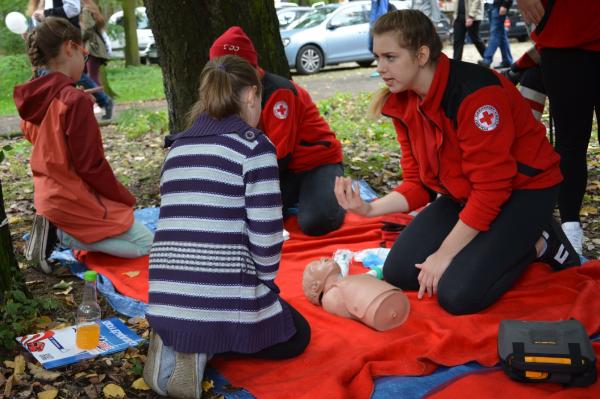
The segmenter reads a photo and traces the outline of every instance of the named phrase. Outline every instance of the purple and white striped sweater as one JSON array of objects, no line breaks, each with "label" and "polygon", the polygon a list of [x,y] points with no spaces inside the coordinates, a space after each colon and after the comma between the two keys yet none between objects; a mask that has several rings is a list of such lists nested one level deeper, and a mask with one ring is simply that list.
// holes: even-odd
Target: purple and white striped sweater
[{"label": "purple and white striped sweater", "polygon": [[289,339],[295,332],[290,312],[279,300],[279,290],[273,281],[279,266],[282,243],[282,208],[277,165],[274,146],[260,130],[253,129],[236,115],[219,121],[204,115],[199,117],[190,129],[167,137],[166,146],[172,147],[164,162],[161,180],[161,206],[155,239],[150,253],[148,321],[167,345],[180,352],[207,353],[235,352],[252,353]]}]

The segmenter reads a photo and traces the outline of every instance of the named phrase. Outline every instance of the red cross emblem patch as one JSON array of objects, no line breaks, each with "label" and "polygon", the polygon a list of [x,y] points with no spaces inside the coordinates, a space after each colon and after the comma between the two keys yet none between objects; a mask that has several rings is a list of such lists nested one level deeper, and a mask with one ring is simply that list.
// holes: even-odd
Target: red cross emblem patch
[{"label": "red cross emblem patch", "polygon": [[496,109],[496,108],[490,105],[484,105],[477,109],[474,116],[474,121],[476,125],[479,129],[487,132],[493,130],[498,126],[500,119],[499,114]]},{"label": "red cross emblem patch", "polygon": [[282,100],[275,103],[273,110],[274,116],[279,119],[286,119],[288,115],[288,106],[286,102]]}]

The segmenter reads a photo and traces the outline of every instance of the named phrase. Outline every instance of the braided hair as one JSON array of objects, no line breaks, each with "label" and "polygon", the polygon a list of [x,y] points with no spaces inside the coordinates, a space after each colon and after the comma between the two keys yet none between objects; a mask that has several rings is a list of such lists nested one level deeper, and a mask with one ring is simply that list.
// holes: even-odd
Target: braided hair
[{"label": "braided hair", "polygon": [[47,17],[43,22],[36,26],[32,32],[27,36],[27,53],[33,69],[33,74],[36,78],[38,70],[59,54],[61,45],[66,41],[70,40],[81,45],[82,41],[81,32],[65,18]]}]

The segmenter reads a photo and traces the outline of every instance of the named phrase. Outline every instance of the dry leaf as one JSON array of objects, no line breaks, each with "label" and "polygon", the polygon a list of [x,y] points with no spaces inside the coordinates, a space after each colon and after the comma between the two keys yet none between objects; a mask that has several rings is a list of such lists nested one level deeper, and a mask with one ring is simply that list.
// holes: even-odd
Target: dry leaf
[{"label": "dry leaf", "polygon": [[594,215],[598,214],[598,208],[593,206],[587,205],[586,205],[581,208],[580,214],[584,216],[590,215]]},{"label": "dry leaf", "polygon": [[53,285],[52,287],[53,289],[57,289],[64,290],[72,286],[73,282],[73,281],[66,282],[63,280],[60,281],[60,282]]},{"label": "dry leaf", "polygon": [[95,389],[94,385],[89,385],[85,387],[84,390],[88,398],[92,399],[96,399],[98,396],[98,394],[96,388]]},{"label": "dry leaf", "polygon": [[8,398],[11,397],[13,383],[14,379],[14,375],[11,375],[6,382],[5,388],[4,391],[4,397]]},{"label": "dry leaf", "polygon": [[36,379],[44,381],[49,382],[55,381],[57,379],[61,376],[61,372],[49,371],[44,369],[29,362],[27,365],[32,376]]},{"label": "dry leaf", "polygon": [[19,355],[15,357],[14,362],[14,375],[17,376],[24,374],[26,367],[26,363],[25,358],[21,355]]},{"label": "dry leaf", "polygon": [[51,323],[53,322],[51,318],[48,316],[42,316],[37,319],[36,320],[34,326],[39,330],[46,330]]},{"label": "dry leaf", "polygon": [[113,398],[120,399],[125,398],[125,393],[123,389],[118,385],[110,383],[106,385],[103,389],[103,393],[106,399],[107,398]]},{"label": "dry leaf", "polygon": [[214,388],[214,381],[212,380],[203,380],[202,383],[202,390],[203,392],[207,392],[212,389]]},{"label": "dry leaf", "polygon": [[37,398],[40,399],[55,399],[58,394],[58,390],[56,389],[50,389],[45,391],[44,391],[37,394]]},{"label": "dry leaf", "polygon": [[143,378],[139,378],[133,382],[131,386],[133,388],[137,390],[140,390],[145,391],[150,390],[150,388],[147,384]]},{"label": "dry leaf", "polygon": [[127,272],[125,272],[121,273],[131,278],[138,276],[140,273],[140,271],[131,271]]}]

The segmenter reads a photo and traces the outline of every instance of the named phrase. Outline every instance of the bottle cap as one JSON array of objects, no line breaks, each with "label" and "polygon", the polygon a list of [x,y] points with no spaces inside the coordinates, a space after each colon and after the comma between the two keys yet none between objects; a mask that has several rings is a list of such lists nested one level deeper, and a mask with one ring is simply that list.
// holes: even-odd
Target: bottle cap
[{"label": "bottle cap", "polygon": [[97,273],[98,272],[89,270],[85,272],[84,273],[84,281],[86,281],[95,282],[97,277]]}]

